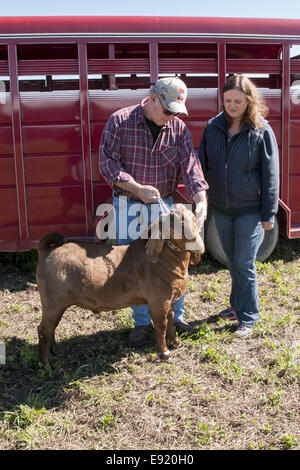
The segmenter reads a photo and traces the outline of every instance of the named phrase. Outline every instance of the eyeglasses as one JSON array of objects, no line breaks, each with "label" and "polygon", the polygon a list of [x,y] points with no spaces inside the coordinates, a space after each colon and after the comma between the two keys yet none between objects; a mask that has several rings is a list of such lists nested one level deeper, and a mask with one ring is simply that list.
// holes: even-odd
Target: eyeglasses
[{"label": "eyeglasses", "polygon": [[163,113],[167,116],[176,116],[181,113],[174,113],[165,108],[163,104],[159,95],[157,93],[157,96],[163,109]]}]

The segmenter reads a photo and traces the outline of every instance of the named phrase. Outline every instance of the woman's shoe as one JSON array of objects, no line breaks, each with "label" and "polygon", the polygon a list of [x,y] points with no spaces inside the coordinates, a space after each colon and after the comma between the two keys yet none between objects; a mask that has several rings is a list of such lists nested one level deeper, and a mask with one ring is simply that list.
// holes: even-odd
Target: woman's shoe
[{"label": "woman's shoe", "polygon": [[219,313],[219,315],[222,319],[227,320],[233,321],[237,320],[236,312],[235,311],[233,307],[231,307],[229,308],[224,310]]},{"label": "woman's shoe", "polygon": [[246,338],[251,336],[253,331],[253,329],[251,328],[249,328],[243,325],[240,325],[236,331],[234,333],[235,336],[239,338]]}]

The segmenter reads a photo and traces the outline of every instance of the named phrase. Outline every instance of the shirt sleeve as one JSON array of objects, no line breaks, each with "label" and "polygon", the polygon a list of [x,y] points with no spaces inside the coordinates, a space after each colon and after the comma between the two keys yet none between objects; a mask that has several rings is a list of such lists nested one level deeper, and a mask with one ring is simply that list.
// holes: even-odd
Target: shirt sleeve
[{"label": "shirt sleeve", "polygon": [[101,138],[99,152],[99,167],[100,173],[108,185],[109,184],[112,188],[115,182],[122,182],[131,180],[132,176],[125,171],[121,163],[121,125],[113,114],[109,119],[104,128]]},{"label": "shirt sleeve", "polygon": [[195,194],[200,191],[207,190],[209,186],[204,177],[200,161],[198,159],[193,146],[191,133],[185,125],[183,135],[181,141],[180,149],[181,159],[181,175],[186,188],[187,193],[191,199],[192,199]]},{"label": "shirt sleeve", "polygon": [[274,216],[277,212],[278,208],[279,186],[279,163],[278,148],[275,135],[271,127],[267,125],[262,142],[262,206],[261,210],[262,216],[262,221],[268,222],[274,222]]}]

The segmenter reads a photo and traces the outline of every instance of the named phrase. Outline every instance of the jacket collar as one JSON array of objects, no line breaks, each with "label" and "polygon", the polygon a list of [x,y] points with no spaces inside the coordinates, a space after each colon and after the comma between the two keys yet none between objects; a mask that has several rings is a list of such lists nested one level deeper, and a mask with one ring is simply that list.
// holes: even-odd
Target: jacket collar
[{"label": "jacket collar", "polygon": [[[228,127],[226,119],[223,111],[216,116],[211,120],[211,124],[221,129],[227,134],[228,134]],[[256,129],[248,123],[245,123],[241,131],[242,132]],[[268,121],[261,116],[260,115],[260,120],[261,120],[263,124],[263,128],[264,128],[268,125]]]}]

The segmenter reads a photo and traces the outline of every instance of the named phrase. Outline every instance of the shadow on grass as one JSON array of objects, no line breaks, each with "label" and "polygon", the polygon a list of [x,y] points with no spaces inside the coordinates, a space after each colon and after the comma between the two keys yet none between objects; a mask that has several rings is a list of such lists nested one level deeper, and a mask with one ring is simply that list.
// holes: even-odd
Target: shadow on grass
[{"label": "shadow on grass", "polygon": [[285,262],[292,262],[300,258],[300,239],[287,239],[286,237],[280,236],[275,249],[271,255],[265,262],[272,262],[281,260]]},{"label": "shadow on grass", "polygon": [[[268,259],[265,260],[265,262],[270,263],[277,261],[292,262],[300,258],[300,239],[287,239],[286,237],[280,236],[277,244],[275,249]],[[199,265],[195,266],[189,266],[189,274],[215,274],[220,271],[227,268],[214,259],[208,252],[205,252]]]},{"label": "shadow on grass", "polygon": [[202,256],[199,264],[195,266],[190,265],[189,268],[189,273],[192,274],[215,274],[222,270],[227,268],[221,264],[217,261],[207,252],[205,252]]},{"label": "shadow on grass", "polygon": [[[24,275],[35,280],[35,273],[38,257],[37,250],[32,250],[28,252],[7,253],[0,252],[0,289],[5,288],[5,279],[10,273]],[[288,239],[284,236],[280,236],[275,249],[266,262],[271,262],[281,260],[285,262],[291,262],[300,257],[300,239]],[[216,273],[225,267],[217,261],[206,251],[202,257],[201,263],[197,266],[190,266],[189,271],[193,273],[202,273],[209,274]]]},{"label": "shadow on grass", "polygon": [[[20,404],[38,408],[44,407],[48,409],[62,407],[64,403],[69,397],[74,382],[93,377],[119,373],[114,365],[127,357],[131,360],[133,354],[144,356],[155,352],[155,334],[154,330],[148,335],[146,347],[137,349],[129,347],[128,340],[130,329],[117,330],[101,331],[88,335],[74,336],[57,342],[56,353],[50,356],[50,360],[53,367],[40,368],[38,364],[38,344],[33,345],[16,337],[12,337],[6,343],[6,364],[0,366],[0,420],[4,416],[3,412],[13,412],[19,409]],[[218,322],[218,316],[217,315],[201,320],[189,323],[200,331],[203,326]],[[221,332],[223,328],[232,329],[233,325],[227,325],[217,329]],[[181,339],[185,338],[184,334]]]},{"label": "shadow on grass", "polygon": [[[129,329],[102,331],[89,335],[75,336],[59,341],[57,353],[53,358],[54,370],[38,368],[38,347],[16,337],[12,338],[6,342],[6,365],[0,365],[0,419],[4,416],[2,411],[13,411],[23,404],[50,409],[62,406],[69,397],[71,384],[79,380],[106,374],[115,374],[117,371],[114,365],[137,351],[128,346]],[[268,262],[280,260],[291,262],[300,258],[300,240],[287,240],[281,237],[276,248]],[[24,275],[15,272],[0,274],[0,289],[17,290],[26,290],[30,284],[35,282],[35,276],[32,271]],[[200,265],[189,268],[192,273],[216,273],[220,270],[225,268],[212,259],[209,254],[205,254]],[[217,323],[218,319],[217,314],[208,318],[193,322],[194,326],[200,329],[206,325]],[[150,335],[146,348],[138,350],[139,355],[144,356],[154,351],[154,333]],[[224,329],[232,331],[236,326],[231,324],[222,326],[215,325],[220,333]]]},{"label": "shadow on grass", "polygon": [[25,252],[0,252],[0,273],[16,272],[25,273],[31,273],[35,272],[37,264],[38,258],[37,250],[33,249]]},{"label": "shadow on grass", "polygon": [[34,284],[36,284],[36,280],[35,273],[29,273],[9,272],[5,273],[0,271],[0,291],[8,290],[10,292],[16,292],[25,291]]},{"label": "shadow on grass", "polygon": [[49,367],[41,368],[38,364],[38,345],[33,345],[14,337],[5,343],[6,353],[6,364],[0,366],[0,419],[3,411],[13,411],[23,404],[50,409],[56,407],[62,406],[68,396],[67,386],[79,380],[106,374],[115,374],[117,369],[113,366],[123,358],[136,352],[143,356],[155,350],[154,334],[150,333],[146,347],[142,349],[136,350],[128,346],[128,337],[130,330],[119,330],[101,331],[90,335],[76,336],[58,341],[56,354],[50,356],[53,369]]},{"label": "shadow on grass", "polygon": [[220,323],[220,318],[219,314],[217,314],[206,318],[189,322],[190,325],[197,329],[198,333],[202,328],[206,329],[206,327],[210,328],[210,325],[214,325],[213,331],[221,334],[224,331],[233,332],[236,330],[237,326],[237,322],[222,321],[222,323]]}]

